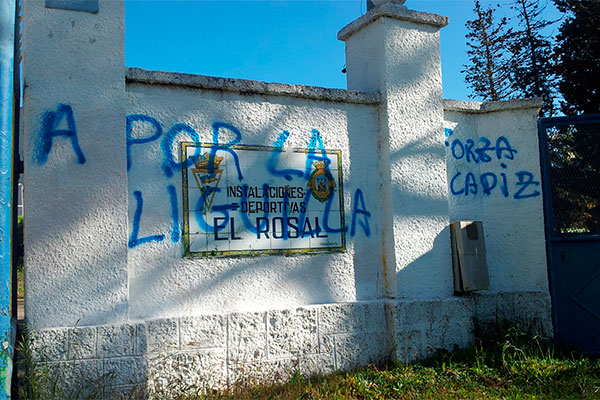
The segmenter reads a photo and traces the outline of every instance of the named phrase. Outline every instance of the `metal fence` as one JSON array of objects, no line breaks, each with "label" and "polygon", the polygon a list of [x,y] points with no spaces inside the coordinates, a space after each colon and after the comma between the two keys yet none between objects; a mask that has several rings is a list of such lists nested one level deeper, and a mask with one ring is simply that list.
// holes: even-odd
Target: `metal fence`
[{"label": "metal fence", "polygon": [[540,120],[542,159],[549,163],[545,182],[550,185],[551,203],[546,205],[551,209],[551,217],[548,222],[552,225],[550,232],[554,235],[587,234],[600,234],[600,115],[587,116],[550,118]]}]

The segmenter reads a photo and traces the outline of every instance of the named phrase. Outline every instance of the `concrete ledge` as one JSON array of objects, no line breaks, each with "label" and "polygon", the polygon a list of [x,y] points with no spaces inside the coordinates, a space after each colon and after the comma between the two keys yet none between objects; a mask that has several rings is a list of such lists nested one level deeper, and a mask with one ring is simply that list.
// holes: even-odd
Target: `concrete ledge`
[{"label": "concrete ledge", "polygon": [[239,79],[215,77],[200,75],[146,70],[138,68],[128,68],[126,75],[126,83],[139,83],[157,85],[169,85],[198,88],[206,90],[224,91],[236,93],[243,95],[260,95],[294,97],[320,101],[378,105],[380,101],[380,95],[376,93],[368,93],[338,89],[330,89],[312,86],[285,84]]},{"label": "concrete ledge", "polygon": [[487,113],[499,111],[504,111],[522,109],[536,108],[538,109],[542,107],[543,103],[542,98],[532,98],[530,99],[516,99],[510,100],[489,102],[469,101],[463,101],[448,99],[444,99],[443,106],[445,111],[450,111],[471,113],[475,114],[480,113]]},{"label": "concrete ledge", "polygon": [[440,15],[410,10],[403,6],[391,3],[387,3],[371,10],[361,17],[346,26],[340,30],[337,36],[338,40],[344,41],[349,37],[361,29],[380,18],[385,17],[422,24],[430,25],[437,28],[441,28],[448,25],[448,18]]}]

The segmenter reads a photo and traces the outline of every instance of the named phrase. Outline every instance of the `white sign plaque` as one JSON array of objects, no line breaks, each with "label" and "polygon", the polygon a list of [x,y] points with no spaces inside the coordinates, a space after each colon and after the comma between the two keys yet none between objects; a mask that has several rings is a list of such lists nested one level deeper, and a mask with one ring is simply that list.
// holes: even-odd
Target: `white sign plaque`
[{"label": "white sign plaque", "polygon": [[226,148],[210,144],[182,143],[184,217],[184,243],[186,256],[223,256],[303,253],[345,250],[345,227],[342,192],[341,150],[325,150],[287,149],[257,146],[231,146]]}]

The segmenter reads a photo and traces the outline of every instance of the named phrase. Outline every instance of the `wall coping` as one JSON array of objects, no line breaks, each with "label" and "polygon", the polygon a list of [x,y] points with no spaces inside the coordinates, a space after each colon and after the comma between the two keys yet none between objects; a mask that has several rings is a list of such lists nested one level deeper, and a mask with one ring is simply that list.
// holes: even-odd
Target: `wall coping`
[{"label": "wall coping", "polygon": [[361,300],[342,302],[317,303],[283,307],[272,307],[256,310],[217,312],[204,312],[196,314],[171,315],[167,316],[158,316],[146,318],[135,318],[122,321],[110,322],[97,324],[77,325],[67,325],[47,326],[32,328],[32,331],[39,332],[82,328],[104,327],[141,324],[158,321],[177,319],[186,319],[201,318],[209,316],[226,316],[240,314],[262,314],[274,312],[283,312],[301,309],[314,310],[332,306],[347,307],[357,306],[362,307],[371,305],[386,304],[408,304],[427,303],[431,304],[438,303],[460,303],[481,301],[481,299],[511,296],[543,296],[549,298],[549,292],[545,290],[501,291],[487,291],[473,292],[464,296],[458,296],[454,295],[440,298],[390,298],[384,297],[368,300]]},{"label": "wall coping", "polygon": [[153,71],[137,68],[128,68],[126,72],[126,81],[149,84],[191,87],[209,90],[227,91],[244,95],[263,95],[293,97],[322,101],[377,105],[381,102],[379,93],[369,93],[339,89],[330,89],[313,86],[263,82],[259,81],[240,79],[216,77],[192,74],[157,71]]},{"label": "wall coping", "polygon": [[[127,83],[132,82],[159,85],[168,85],[199,88],[201,89],[226,91],[246,95],[265,95],[301,98],[321,101],[379,105],[381,101],[380,93],[371,93],[338,89],[331,89],[314,86],[277,83],[231,78],[216,77],[192,74],[147,70],[139,68],[128,68],[126,72]],[[488,102],[443,99],[443,110],[475,114],[479,114],[520,109],[541,108],[543,102],[541,98],[530,98]]]},{"label": "wall coping", "polygon": [[408,9],[404,6],[392,3],[386,3],[378,7],[372,9],[362,16],[344,27],[339,32],[337,36],[338,40],[344,41],[352,35],[380,18],[385,17],[422,24],[430,25],[437,28],[442,28],[448,25],[448,17],[435,14],[411,10]]},{"label": "wall coping", "polygon": [[449,111],[462,112],[476,114],[490,113],[493,112],[535,108],[540,109],[543,104],[543,100],[540,98],[530,98],[526,99],[516,99],[500,101],[483,102],[477,101],[463,101],[448,99],[444,99],[443,104],[444,111]]}]

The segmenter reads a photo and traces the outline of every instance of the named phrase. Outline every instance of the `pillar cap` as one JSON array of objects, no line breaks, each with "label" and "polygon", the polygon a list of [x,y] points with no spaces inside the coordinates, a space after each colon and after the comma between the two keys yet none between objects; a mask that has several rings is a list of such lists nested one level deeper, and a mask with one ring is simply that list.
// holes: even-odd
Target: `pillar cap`
[{"label": "pillar cap", "polygon": [[375,7],[359,18],[349,24],[339,31],[337,36],[338,40],[344,41],[349,37],[369,24],[382,17],[385,17],[422,24],[429,25],[438,28],[442,28],[448,25],[448,18],[440,15],[410,10],[404,6],[392,3],[386,3],[378,7]]}]

